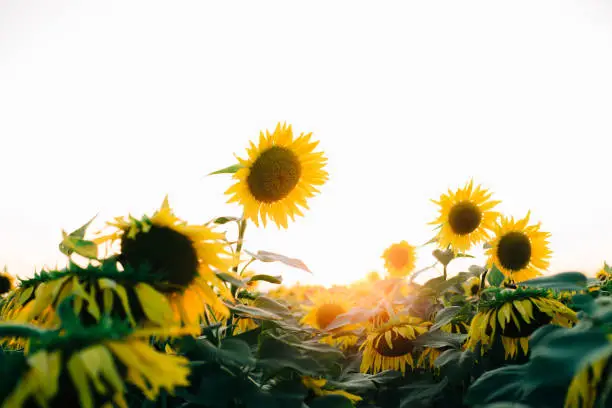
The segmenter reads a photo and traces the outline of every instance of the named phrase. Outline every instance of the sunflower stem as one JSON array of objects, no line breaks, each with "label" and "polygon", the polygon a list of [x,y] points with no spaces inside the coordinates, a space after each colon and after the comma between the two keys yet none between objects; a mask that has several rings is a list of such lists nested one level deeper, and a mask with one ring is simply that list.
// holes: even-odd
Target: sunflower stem
[{"label": "sunflower stem", "polygon": [[46,332],[32,325],[26,324],[2,323],[0,326],[0,337],[4,337],[35,338],[40,338]]},{"label": "sunflower stem", "polygon": [[443,267],[443,275],[445,282],[447,279],[447,264],[444,264]]}]

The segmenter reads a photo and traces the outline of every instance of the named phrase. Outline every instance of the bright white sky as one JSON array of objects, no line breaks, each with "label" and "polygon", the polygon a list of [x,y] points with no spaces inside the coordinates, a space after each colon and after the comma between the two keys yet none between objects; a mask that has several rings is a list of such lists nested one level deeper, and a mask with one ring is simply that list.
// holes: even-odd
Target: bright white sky
[{"label": "bright white sky", "polygon": [[[178,215],[192,222],[203,222],[217,215],[239,215],[240,208],[224,204],[230,176],[202,177],[209,172],[234,163],[233,153],[243,154],[249,140],[283,120],[293,124],[295,132],[312,131],[329,157],[330,181],[311,203],[311,210],[286,230],[249,228],[246,248],[274,251],[305,260],[314,276],[287,267],[263,265],[257,271],[283,274],[287,282],[334,284],[360,279],[371,269],[383,270],[380,255],[389,244],[404,239],[417,245],[430,239],[437,208],[428,200],[473,178],[494,191],[504,213],[521,217],[531,208],[533,220],[552,233],[552,271],[578,270],[591,274],[611,255],[612,225],[608,139],[612,133],[612,3],[605,0],[493,1],[345,1],[274,2],[36,1],[8,0],[0,3],[0,263],[21,276],[32,275],[34,268],[64,262],[57,249],[61,229],[72,230],[100,211],[98,226],[115,215],[151,213],[168,193]],[[431,246],[419,252],[419,267],[432,263]]]}]

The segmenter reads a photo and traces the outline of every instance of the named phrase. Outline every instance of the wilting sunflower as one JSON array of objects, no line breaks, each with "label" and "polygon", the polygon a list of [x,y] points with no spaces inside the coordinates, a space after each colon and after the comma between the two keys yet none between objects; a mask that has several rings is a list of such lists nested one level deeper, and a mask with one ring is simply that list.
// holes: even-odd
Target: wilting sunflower
[{"label": "wilting sunflower", "polygon": [[395,370],[405,373],[407,365],[414,369],[415,365],[412,353],[415,348],[413,341],[419,336],[427,332],[431,323],[416,317],[407,316],[393,317],[386,323],[378,327],[371,325],[368,329],[368,333],[367,337],[359,349],[362,350],[362,359],[360,371],[364,373],[370,372],[374,374],[386,370]]},{"label": "wilting sunflower", "polygon": [[439,246],[445,248],[449,246],[456,252],[465,252],[473,245],[485,241],[489,238],[489,230],[492,230],[499,213],[491,210],[501,201],[490,201],[491,193],[479,186],[474,187],[472,180],[463,188],[457,189],[454,193],[450,190],[445,194],[441,195],[439,201],[431,200],[440,206],[440,216],[430,224],[439,224],[440,230],[437,236]]},{"label": "wilting sunflower", "polygon": [[6,267],[4,267],[3,271],[0,271],[0,295],[4,294],[9,292],[15,288],[15,281],[14,277],[10,274],[8,272]]},{"label": "wilting sunflower", "polygon": [[312,391],[315,396],[336,395],[340,395],[350,400],[353,404],[362,400],[361,397],[347,392],[343,390],[324,389],[327,383],[327,380],[322,378],[318,379],[313,377],[304,376],[302,379],[302,384],[308,389]]},{"label": "wilting sunflower", "polygon": [[[153,292],[160,291],[164,293],[174,311],[175,319],[187,325],[198,325],[205,316],[213,319],[229,316],[229,311],[220,298],[233,299],[230,291],[216,275],[214,271],[227,272],[231,264],[222,233],[213,231],[208,225],[190,225],[175,216],[169,205],[166,196],[160,209],[150,218],[146,216],[139,220],[132,217],[128,219],[120,217],[108,224],[118,229],[113,233],[95,240],[96,243],[119,240],[120,244],[119,262],[134,269],[147,268],[160,277],[154,291],[142,291],[138,294],[145,313],[154,313],[158,296]],[[212,316],[207,310],[207,305],[213,310]]]},{"label": "wilting sunflower", "polygon": [[401,241],[401,242],[393,244],[386,249],[381,257],[385,260],[385,266],[390,276],[398,278],[404,277],[414,270],[416,258],[415,247],[411,246],[407,241]]},{"label": "wilting sunflower", "polygon": [[480,286],[481,282],[480,278],[476,277],[472,277],[474,278],[469,279],[465,282],[464,282],[462,286],[466,297],[470,298],[474,297],[478,295],[480,291]]},{"label": "wilting sunflower", "polygon": [[525,356],[528,351],[528,339],[535,330],[547,324],[552,324],[565,327],[571,327],[577,320],[576,313],[558,301],[552,298],[549,292],[543,289],[525,289],[519,288],[514,290],[510,289],[495,290],[493,299],[480,302],[478,312],[474,317],[471,323],[466,343],[466,347],[474,351],[480,342],[482,353],[491,348],[496,341],[500,341],[504,348],[506,359],[517,357],[521,348]]},{"label": "wilting sunflower", "polygon": [[295,215],[303,216],[300,207],[308,209],[306,200],[319,192],[316,187],[324,184],[329,174],[323,169],[327,161],[322,152],[313,152],[319,143],[311,140],[311,133],[294,138],[291,126],[279,123],[273,134],[261,132],[258,146],[251,141],[247,159],[238,158],[241,167],[232,177],[238,181],[225,192],[231,196],[228,202],[238,202],[244,206],[244,215],[258,226],[260,218],[265,227],[268,219],[272,220],[277,226],[287,228],[287,218],[294,220]]},{"label": "wilting sunflower", "polygon": [[[142,330],[122,340],[110,340],[90,345],[72,353],[61,350],[48,351],[44,350],[37,351],[28,357],[29,370],[25,373],[11,393],[4,402],[3,407],[24,407],[28,401],[33,400],[41,406],[48,406],[51,400],[62,398],[62,405],[89,408],[114,404],[123,408],[129,407],[124,397],[127,390],[124,380],[137,387],[150,400],[154,400],[163,389],[172,394],[175,387],[189,385],[188,376],[190,372],[188,360],[184,357],[166,354],[155,350],[148,344],[148,335],[157,333]],[[62,381],[61,372],[67,372],[67,381]]]},{"label": "wilting sunflower", "polygon": [[517,221],[512,218],[502,217],[495,229],[495,237],[487,251],[489,267],[496,266],[505,276],[511,277],[516,283],[539,276],[549,265],[549,259],[552,252],[548,249],[548,240],[550,233],[540,231],[540,224],[528,226],[530,214],[529,212],[524,219]]}]

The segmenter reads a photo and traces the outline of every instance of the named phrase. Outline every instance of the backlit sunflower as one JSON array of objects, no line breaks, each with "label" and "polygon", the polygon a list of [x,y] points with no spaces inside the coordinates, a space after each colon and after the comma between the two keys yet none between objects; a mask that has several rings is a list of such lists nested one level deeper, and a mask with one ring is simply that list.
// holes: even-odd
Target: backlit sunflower
[{"label": "backlit sunflower", "polygon": [[[175,319],[187,325],[198,325],[202,318],[216,319],[229,316],[229,311],[220,298],[234,299],[222,280],[216,276],[215,271],[227,272],[231,264],[223,234],[213,231],[208,225],[190,225],[175,216],[169,205],[166,196],[160,209],[150,218],[146,216],[139,220],[131,217],[127,219],[120,217],[108,224],[118,230],[114,233],[94,240],[98,243],[119,240],[120,246],[119,262],[134,269],[149,268],[152,273],[160,275],[154,291],[144,290],[138,293],[145,314],[154,313],[158,299],[158,291],[164,293],[172,308]],[[208,311],[207,306],[212,309],[212,314]]]},{"label": "backlit sunflower", "polygon": [[4,267],[3,271],[0,271],[0,295],[2,295],[9,292],[15,288],[15,281],[14,277],[10,274],[8,272],[6,267]]},{"label": "backlit sunflower", "polygon": [[388,370],[395,370],[405,373],[407,366],[414,368],[415,364],[412,353],[415,348],[413,341],[419,336],[427,332],[431,323],[416,317],[406,316],[391,318],[388,322],[378,327],[373,325],[368,328],[368,334],[366,339],[361,346],[362,356],[360,371],[364,373],[376,373]]},{"label": "backlit sunflower", "polygon": [[521,348],[524,356],[528,351],[528,339],[535,330],[547,324],[552,324],[565,327],[571,327],[577,320],[576,313],[558,301],[552,298],[548,291],[541,289],[525,289],[519,288],[514,290],[510,289],[503,289],[496,291],[492,300],[481,301],[478,312],[474,317],[471,323],[466,343],[466,347],[474,351],[480,342],[482,353],[491,348],[496,341],[500,341],[505,351],[505,359],[514,358],[520,354]]},{"label": "backlit sunflower", "polygon": [[[87,346],[75,352],[68,352],[64,350],[38,351],[30,355],[27,360],[29,367],[9,396],[4,400],[2,408],[29,406],[28,402],[36,401],[39,406],[49,406],[51,401],[58,403],[52,406],[78,406],[86,408],[92,408],[100,406],[117,406],[123,408],[129,407],[125,398],[127,390],[125,382],[130,383],[138,388],[148,400],[154,400],[163,389],[172,395],[176,386],[188,386],[189,362],[186,358],[156,351],[148,343],[149,332],[142,331],[122,340],[109,340]],[[61,377],[62,372],[68,373],[65,379]]]},{"label": "backlit sunflower", "polygon": [[481,281],[479,277],[474,277],[470,279],[469,279],[463,283],[462,288],[463,286],[465,296],[469,298],[475,297],[479,294]]},{"label": "backlit sunflower", "polygon": [[243,205],[245,217],[258,225],[260,219],[265,227],[268,218],[278,226],[288,228],[288,217],[294,220],[295,215],[303,216],[300,207],[308,209],[306,200],[319,192],[317,186],[323,185],[328,177],[328,173],[323,169],[327,161],[322,152],[313,152],[319,143],[311,140],[311,133],[294,138],[291,126],[279,123],[273,134],[261,132],[258,146],[251,142],[247,151],[248,157],[244,159],[238,158],[241,167],[232,177],[238,181],[225,192],[231,196],[228,202],[237,202]]},{"label": "backlit sunflower", "polygon": [[323,290],[313,295],[309,296],[309,299],[312,303],[312,305],[302,307],[308,312],[303,317],[300,322],[320,330],[326,330],[329,325],[336,319],[336,317],[347,312],[351,309],[351,302],[343,296],[338,294],[334,295],[327,290]]},{"label": "backlit sunflower", "polygon": [[596,274],[596,280],[597,278],[600,282],[605,283],[609,278],[610,280],[610,273],[608,273],[608,271],[606,267],[602,267]]},{"label": "backlit sunflower", "polygon": [[492,210],[500,201],[490,201],[491,193],[479,186],[474,187],[472,180],[463,188],[459,188],[453,193],[450,189],[447,194],[443,194],[438,201],[431,200],[440,206],[440,216],[430,224],[439,224],[440,230],[437,236],[439,246],[445,248],[449,246],[456,252],[465,252],[473,245],[485,241],[489,238],[489,230],[492,230],[499,213]]},{"label": "backlit sunflower", "polygon": [[398,278],[404,277],[414,270],[416,258],[415,247],[411,246],[407,241],[401,241],[401,242],[393,244],[386,249],[381,257],[385,260],[385,267],[390,276]]},{"label": "backlit sunflower", "polygon": [[552,252],[548,249],[548,240],[550,233],[540,231],[540,224],[528,226],[530,214],[529,212],[524,219],[517,221],[513,218],[501,217],[500,221],[495,227],[495,237],[486,253],[489,258],[488,263],[489,268],[494,264],[505,276],[510,277],[517,283],[539,276],[549,265],[549,259]]}]

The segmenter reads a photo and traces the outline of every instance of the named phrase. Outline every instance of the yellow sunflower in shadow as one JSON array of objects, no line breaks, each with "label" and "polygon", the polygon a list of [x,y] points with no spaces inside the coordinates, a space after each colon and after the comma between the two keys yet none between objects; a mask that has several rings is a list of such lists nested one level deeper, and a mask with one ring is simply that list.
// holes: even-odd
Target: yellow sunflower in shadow
[{"label": "yellow sunflower in shadow", "polygon": [[116,228],[116,232],[96,239],[96,243],[120,241],[120,252],[118,259],[122,265],[136,269],[146,268],[160,277],[154,290],[143,289],[136,292],[146,315],[154,314],[159,298],[156,293],[162,292],[169,302],[174,314],[174,320],[182,322],[186,325],[198,325],[203,318],[215,320],[229,316],[229,310],[220,298],[233,300],[231,293],[222,280],[217,277],[215,272],[227,272],[230,268],[231,262],[223,234],[213,231],[208,225],[190,225],[175,216],[166,197],[160,209],[150,218],[146,216],[139,220],[132,217],[127,219],[119,217],[108,225]]},{"label": "yellow sunflower in shadow", "polygon": [[327,386],[327,380],[323,378],[317,378],[306,376],[302,376],[302,384],[316,396],[336,395],[340,395],[350,400],[353,405],[357,402],[361,401],[363,399],[361,397],[347,392],[343,390],[323,388]]},{"label": "yellow sunflower in shadow", "polygon": [[480,278],[476,277],[474,277],[465,281],[462,286],[464,293],[466,297],[471,298],[476,297],[480,292],[480,286],[481,282]]},{"label": "yellow sunflower in shadow", "polygon": [[489,268],[494,265],[507,277],[518,283],[539,276],[549,265],[549,259],[552,253],[549,249],[547,240],[551,234],[547,232],[540,231],[540,224],[528,226],[530,214],[529,212],[524,219],[516,221],[512,218],[502,217],[496,226],[494,239],[487,250]]},{"label": "yellow sunflower in shadow", "polygon": [[[78,406],[86,408],[93,408],[99,406],[116,406],[124,408],[128,407],[125,395],[128,391],[126,383],[130,383],[139,389],[147,399],[154,400],[163,389],[172,395],[175,388],[189,385],[189,361],[184,357],[158,352],[150,346],[148,336],[153,335],[170,335],[185,334],[178,331],[151,332],[146,331],[136,332],[121,340],[107,340],[92,344],[72,353],[61,350],[40,350],[27,357],[27,363],[29,367],[9,396],[4,400],[3,407],[14,407],[29,406],[28,403],[36,401],[39,406]],[[62,373],[66,373],[67,381],[60,381]],[[60,404],[48,404],[52,401],[57,402],[61,399]]]},{"label": "yellow sunflower in shadow", "polygon": [[532,333],[538,328],[547,324],[552,324],[565,327],[571,327],[577,320],[575,312],[551,296],[547,290],[527,288],[525,289],[519,288],[514,290],[510,289],[500,289],[493,292],[494,298],[480,302],[478,312],[472,320],[466,342],[466,347],[474,351],[480,343],[482,354],[493,346],[496,341],[501,342],[505,351],[505,359],[514,358],[522,351],[524,356],[528,353],[528,340]]},{"label": "yellow sunflower in shadow", "polygon": [[500,214],[492,209],[501,202],[490,200],[491,193],[479,186],[474,187],[472,181],[453,192],[449,189],[448,194],[443,194],[438,201],[431,200],[440,207],[439,218],[429,224],[439,225],[440,230],[437,235],[438,245],[443,248],[450,247],[456,252],[464,252],[470,249],[472,245],[485,241],[489,238],[489,231],[494,228],[495,222]]},{"label": "yellow sunflower in shadow", "polygon": [[379,326],[371,325],[368,329],[368,333],[366,338],[359,349],[362,351],[362,361],[360,367],[362,373],[376,373],[387,370],[395,370],[405,373],[407,367],[415,368],[415,362],[412,354],[415,347],[413,342],[418,336],[427,332],[432,323],[428,322],[416,317],[407,316],[393,317],[385,323]]},{"label": "yellow sunflower in shadow", "polygon": [[292,127],[279,123],[272,134],[261,132],[258,146],[252,142],[247,152],[249,157],[245,159],[238,158],[241,167],[232,177],[238,181],[225,192],[231,196],[228,202],[237,202],[243,205],[245,217],[258,225],[260,219],[265,227],[268,218],[279,227],[288,228],[288,217],[294,220],[295,215],[303,216],[300,207],[308,209],[306,201],[320,191],[316,188],[326,182],[328,174],[324,169],[327,160],[321,152],[315,152],[318,142],[311,141],[311,133],[303,134],[294,139]]},{"label": "yellow sunflower in shadow", "polygon": [[6,294],[7,293],[11,291],[15,288],[15,280],[13,276],[9,273],[6,267],[4,267],[3,271],[0,271],[0,295]]},{"label": "yellow sunflower in shadow", "polygon": [[406,276],[415,269],[416,253],[415,247],[411,246],[407,241],[401,241],[401,242],[390,245],[384,252],[382,256],[385,262],[385,267],[391,277],[402,278]]}]

